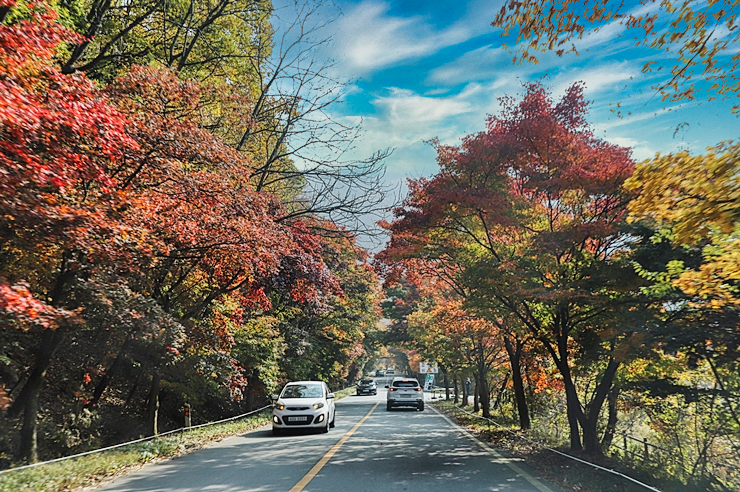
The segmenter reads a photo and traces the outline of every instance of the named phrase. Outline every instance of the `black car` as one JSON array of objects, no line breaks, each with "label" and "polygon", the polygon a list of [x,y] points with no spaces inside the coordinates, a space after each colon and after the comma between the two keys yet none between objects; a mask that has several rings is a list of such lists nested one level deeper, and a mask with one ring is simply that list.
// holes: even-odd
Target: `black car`
[{"label": "black car", "polygon": [[361,395],[366,394],[373,395],[377,395],[377,386],[374,380],[370,379],[364,379],[357,383],[356,388],[356,395]]}]

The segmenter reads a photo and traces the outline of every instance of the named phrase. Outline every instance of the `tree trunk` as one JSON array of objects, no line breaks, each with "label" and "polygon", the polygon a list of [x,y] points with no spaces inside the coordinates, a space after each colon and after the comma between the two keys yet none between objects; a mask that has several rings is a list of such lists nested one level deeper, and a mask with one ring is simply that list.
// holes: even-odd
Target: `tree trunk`
[{"label": "tree trunk", "polygon": [[112,377],[119,369],[123,359],[124,359],[124,355],[130,345],[131,339],[127,338],[107,371],[106,371],[96,387],[94,391],[93,396],[90,401],[85,407],[92,407],[97,405],[105,390],[110,382]]},{"label": "tree trunk", "polygon": [[487,376],[488,368],[485,360],[483,356],[483,350],[481,346],[480,353],[480,357],[478,363],[478,377],[476,387],[477,400],[482,411],[482,416],[486,418],[490,418],[490,389],[489,389]]},{"label": "tree trunk", "polygon": [[505,347],[510,360],[512,379],[514,388],[515,398],[520,424],[520,429],[525,430],[530,429],[531,425],[521,369],[521,361],[522,345],[518,339],[516,339],[516,347],[513,346],[509,337],[504,337]]},{"label": "tree trunk", "polygon": [[507,385],[510,373],[511,372],[507,372],[503,381],[497,393],[496,399],[493,405],[492,406],[493,409],[499,408],[504,393]]},{"label": "tree trunk", "polygon": [[55,353],[61,344],[64,337],[65,328],[61,326],[55,330],[47,329],[42,333],[40,342],[35,352],[36,357],[28,378],[20,393],[9,410],[9,416],[18,415],[23,412],[23,421],[20,436],[19,459],[28,463],[34,463],[38,461],[37,444],[37,423],[40,393],[43,385],[46,372]]},{"label": "tree trunk", "polygon": [[444,373],[445,397],[445,400],[448,401],[450,400],[450,391],[449,386],[448,375],[446,371]]},{"label": "tree trunk", "polygon": [[583,446],[581,442],[578,414],[577,414],[580,404],[574,384],[570,377],[564,378],[566,394],[567,416],[569,426],[570,436],[570,450],[572,451],[579,452],[583,450]]},{"label": "tree trunk", "polygon": [[159,404],[159,391],[161,375],[158,369],[152,376],[152,379],[149,394],[147,400],[147,419],[149,435],[154,436],[158,435],[158,429],[157,425]]},{"label": "tree trunk", "polygon": [[467,380],[461,382],[462,384],[462,393],[463,395],[461,405],[463,407],[467,406],[468,402],[468,396],[469,398],[468,391],[468,387]]},{"label": "tree trunk", "polygon": [[478,413],[480,409],[479,401],[479,389],[480,385],[479,382],[480,376],[476,375],[474,378],[473,401],[473,409],[474,413]]},{"label": "tree trunk", "polygon": [[459,395],[458,382],[458,378],[456,374],[454,377],[453,375],[454,395],[454,403],[456,406],[459,402]]},{"label": "tree trunk", "polygon": [[603,452],[608,452],[614,437],[618,420],[617,402],[620,390],[615,385],[609,392],[607,399],[608,405],[608,418],[605,432],[601,442],[601,448]]},{"label": "tree trunk", "polygon": [[254,407],[255,393],[257,386],[256,382],[259,380],[259,372],[257,369],[253,369],[250,376],[246,390],[246,400],[247,412],[252,411]]},{"label": "tree trunk", "polygon": [[488,383],[487,376],[483,375],[480,379],[478,394],[482,411],[482,416],[486,418],[491,418],[490,409],[490,391]]},{"label": "tree trunk", "polygon": [[616,372],[620,364],[611,358],[601,379],[598,384],[593,399],[589,402],[587,407],[588,411],[581,423],[583,431],[583,442],[586,453],[593,456],[600,456],[602,452],[597,430],[599,416],[605,400],[611,389]]}]

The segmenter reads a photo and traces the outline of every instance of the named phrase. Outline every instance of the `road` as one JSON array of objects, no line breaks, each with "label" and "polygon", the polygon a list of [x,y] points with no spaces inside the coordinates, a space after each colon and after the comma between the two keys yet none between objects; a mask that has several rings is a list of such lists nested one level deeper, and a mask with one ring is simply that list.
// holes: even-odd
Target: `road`
[{"label": "road", "polygon": [[481,443],[427,404],[425,412],[401,408],[390,412],[385,409],[386,391],[380,382],[378,396],[353,396],[337,401],[336,427],[327,434],[294,433],[289,435],[273,436],[269,427],[219,442],[207,448],[170,461],[148,465],[136,473],[120,478],[99,490],[107,492],[140,491],[182,492],[191,491],[288,491],[292,492],[345,491],[372,492],[405,491],[416,492],[449,491],[557,492],[556,488],[535,477],[519,460],[505,457]]}]

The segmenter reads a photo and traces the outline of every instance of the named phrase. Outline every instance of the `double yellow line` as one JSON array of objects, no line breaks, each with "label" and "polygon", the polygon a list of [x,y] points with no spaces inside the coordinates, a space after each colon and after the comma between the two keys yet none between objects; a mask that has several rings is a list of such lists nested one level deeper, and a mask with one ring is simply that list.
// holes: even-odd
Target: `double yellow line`
[{"label": "double yellow line", "polygon": [[378,401],[367,414],[349,431],[323,456],[316,464],[295,486],[291,488],[289,492],[301,492],[326,464],[359,427],[368,419],[380,403]]}]

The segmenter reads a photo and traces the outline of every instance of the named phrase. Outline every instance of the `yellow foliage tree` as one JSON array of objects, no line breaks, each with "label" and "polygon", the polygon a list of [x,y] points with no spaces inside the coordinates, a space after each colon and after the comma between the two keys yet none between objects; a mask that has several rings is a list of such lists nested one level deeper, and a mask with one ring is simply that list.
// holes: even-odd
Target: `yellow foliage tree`
[{"label": "yellow foliage tree", "polygon": [[709,148],[706,155],[692,156],[686,152],[675,154],[660,155],[637,166],[635,173],[625,184],[630,188],[639,191],[639,195],[630,205],[631,221],[647,218],[654,220],[677,245],[701,247],[703,260],[700,266],[694,269],[686,267],[681,261],[668,266],[672,283],[688,295],[705,300],[709,306],[717,308],[727,305],[740,305],[740,292],[737,287],[740,275],[740,144],[723,143],[713,148]]}]

